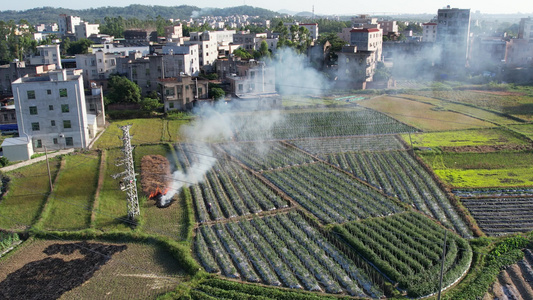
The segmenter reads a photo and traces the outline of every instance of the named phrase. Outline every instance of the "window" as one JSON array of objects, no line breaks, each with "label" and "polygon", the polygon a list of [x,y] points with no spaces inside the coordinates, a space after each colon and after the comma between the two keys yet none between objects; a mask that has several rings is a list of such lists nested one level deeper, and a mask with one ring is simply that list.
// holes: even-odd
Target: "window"
[{"label": "window", "polygon": [[65,140],[66,146],[73,146],[73,138],[71,137],[66,137]]},{"label": "window", "polygon": [[174,108],[174,103],[173,102],[169,102],[169,108]]},{"label": "window", "polygon": [[92,103],[90,103],[89,106],[89,110],[92,111],[96,111],[96,105]]},{"label": "window", "polygon": [[49,109],[50,111],[54,109],[53,105],[49,105]]},{"label": "window", "polygon": [[47,95],[51,95],[52,91],[49,89],[47,89]]},{"label": "window", "polygon": [[40,139],[36,140],[36,148],[42,148],[42,141],[43,140]]},{"label": "window", "polygon": [[198,94],[201,95],[203,90],[201,89],[203,88],[198,88]]},{"label": "window", "polygon": [[71,128],[71,121],[69,120],[63,120],[63,127],[64,129],[68,129]]},{"label": "window", "polygon": [[27,90],[27,95],[28,99],[35,99],[35,91],[33,90],[29,90],[28,92]]},{"label": "window", "polygon": [[56,124],[55,120],[51,120],[51,125],[52,127],[56,126]]},{"label": "window", "polygon": [[238,90],[242,92],[243,90],[243,84],[239,84],[238,86]]},{"label": "window", "polygon": [[4,115],[4,121],[8,121],[8,114],[4,114],[3,117]]},{"label": "window", "polygon": [[32,130],[33,131],[39,131],[40,129],[39,123],[37,122],[33,122],[32,124],[31,122]]},{"label": "window", "polygon": [[30,115],[37,115],[37,107],[35,106],[30,106],[29,109]]},{"label": "window", "polygon": [[61,107],[62,113],[68,113],[69,111],[69,105],[67,104],[62,104]]},{"label": "window", "polygon": [[172,88],[169,88],[165,89],[165,95],[169,96],[170,95],[174,95],[174,89]]},{"label": "window", "polygon": [[58,144],[58,139],[57,138],[53,138],[53,144]]},{"label": "window", "polygon": [[61,88],[63,89],[59,89],[60,98],[61,97],[66,97],[68,96],[67,91],[67,89],[65,88]]}]

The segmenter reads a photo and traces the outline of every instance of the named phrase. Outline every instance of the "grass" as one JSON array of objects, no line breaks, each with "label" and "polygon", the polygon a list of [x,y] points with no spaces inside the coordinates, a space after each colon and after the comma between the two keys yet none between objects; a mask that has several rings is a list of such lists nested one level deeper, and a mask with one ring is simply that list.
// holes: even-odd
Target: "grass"
[{"label": "grass", "polygon": [[531,139],[533,139],[533,124],[516,124],[514,125],[509,125],[508,127],[513,130],[517,132],[522,134]]},{"label": "grass", "polygon": [[[42,161],[7,173],[11,180],[9,184],[9,190],[5,197],[0,202],[0,228],[13,230],[27,228],[37,220],[49,192],[49,180],[47,171],[46,162]],[[55,178],[61,161],[60,157],[50,158],[50,166],[52,178]]]},{"label": "grass", "polygon": [[44,228],[54,230],[72,230],[88,228],[90,224],[90,217],[96,189],[98,177],[99,161],[99,155],[96,151],[92,153],[71,155],[65,157],[65,165],[59,174],[54,189],[48,201],[46,217],[44,221]]},{"label": "grass", "polygon": [[132,136],[131,141],[132,145],[158,143],[162,141],[173,142],[181,140],[180,139],[179,127],[190,122],[191,118],[186,119],[166,120],[158,118],[151,118],[149,119],[135,119],[120,121],[111,124],[102,135],[95,143],[94,147],[97,149],[107,149],[122,146],[122,130],[117,126],[121,126],[131,124],[130,133]]},{"label": "grass", "polygon": [[106,151],[105,178],[96,209],[95,228],[105,231],[114,230],[129,230],[128,224],[118,219],[127,217],[127,212],[126,193],[119,189],[119,179],[113,179],[111,176],[123,171],[123,167],[114,165],[118,159],[122,157],[122,153],[120,149],[111,149]]},{"label": "grass", "polygon": [[469,187],[473,188],[486,187],[527,186],[533,186],[533,181],[532,168],[530,167],[533,163],[533,153],[525,152],[496,152],[493,153],[419,153],[424,161],[433,168],[434,172],[445,182],[451,186],[464,188]]},{"label": "grass", "polygon": [[384,96],[359,102],[359,105],[379,111],[388,115],[404,123],[425,131],[432,131],[455,130],[474,128],[484,128],[494,126],[490,123],[479,120],[468,116],[453,112],[440,110],[436,106],[419,102],[396,97]]},{"label": "grass", "polygon": [[434,105],[442,109],[456,112],[484,120],[490,122],[501,125],[515,124],[517,121],[499,114],[495,112],[490,111],[464,104],[451,102],[434,98],[431,98],[431,94],[427,94],[427,96],[415,95],[398,95],[404,98],[410,99]]},{"label": "grass", "polygon": [[[465,130],[440,132],[422,133],[412,133],[411,136],[413,147],[428,147],[432,148],[439,147],[450,147],[473,146],[498,145],[528,145],[530,142],[516,134],[505,130],[493,128],[494,129],[487,129]],[[402,137],[408,145],[410,142],[409,135],[403,134]]]}]

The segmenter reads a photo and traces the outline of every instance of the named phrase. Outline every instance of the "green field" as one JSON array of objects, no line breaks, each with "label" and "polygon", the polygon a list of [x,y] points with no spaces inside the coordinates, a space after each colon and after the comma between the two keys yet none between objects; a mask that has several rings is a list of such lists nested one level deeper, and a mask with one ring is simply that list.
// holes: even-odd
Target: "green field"
[{"label": "green field", "polygon": [[531,166],[533,162],[533,153],[527,152],[499,152],[495,153],[420,153],[422,158],[434,171],[441,179],[451,186],[456,187],[490,187],[513,186],[529,186],[533,185],[533,178]]},{"label": "green field", "polygon": [[132,145],[146,144],[163,142],[166,141],[175,142],[179,140],[179,129],[182,125],[191,122],[188,120],[168,120],[154,118],[150,119],[134,119],[123,121],[119,121],[111,124],[97,141],[94,146],[97,149],[107,149],[122,146],[122,130],[118,127],[121,126],[131,124],[130,133],[132,136],[131,141]]},{"label": "green field", "polygon": [[401,135],[403,139],[408,145],[412,140],[412,147],[427,147],[431,148],[440,147],[452,147],[475,146],[502,145],[529,145],[531,142],[516,134],[502,129],[478,129],[474,130],[463,130],[425,133],[412,133],[410,136],[406,134]]},{"label": "green field", "polygon": [[49,198],[45,213],[44,228],[52,230],[74,230],[88,228],[90,224],[90,218],[94,200],[94,195],[96,191],[100,159],[99,158],[99,153],[91,152],[93,153],[71,155],[65,156],[65,163],[59,174],[53,191]]},{"label": "green field", "polygon": [[[0,202],[0,213],[3,215],[0,218],[0,228],[5,229],[25,229],[29,227],[36,221],[47,198],[48,193],[50,190],[48,173],[45,161],[12,171],[7,174],[11,179],[8,192],[4,198]],[[61,158],[57,157],[50,160],[50,165],[52,178],[55,178],[60,164]]]}]

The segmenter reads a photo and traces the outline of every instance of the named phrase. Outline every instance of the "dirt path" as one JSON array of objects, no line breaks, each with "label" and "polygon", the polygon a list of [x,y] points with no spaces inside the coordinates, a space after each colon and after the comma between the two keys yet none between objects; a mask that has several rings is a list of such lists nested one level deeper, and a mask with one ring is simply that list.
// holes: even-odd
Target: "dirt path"
[{"label": "dirt path", "polygon": [[99,204],[98,201],[101,189],[102,189],[105,177],[106,167],[106,157],[107,151],[103,150],[100,155],[100,159],[99,174],[97,186],[94,196],[93,206],[91,214],[90,223],[90,228],[94,228],[95,224],[96,216],[96,212]]}]

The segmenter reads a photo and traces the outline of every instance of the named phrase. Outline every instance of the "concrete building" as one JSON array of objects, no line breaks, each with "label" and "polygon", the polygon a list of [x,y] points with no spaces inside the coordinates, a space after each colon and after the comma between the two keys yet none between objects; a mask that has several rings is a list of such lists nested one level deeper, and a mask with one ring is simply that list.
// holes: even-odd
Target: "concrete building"
[{"label": "concrete building", "polygon": [[99,34],[99,24],[90,24],[86,22],[81,22],[80,24],[75,26],[75,32],[76,38],[77,40],[89,38],[89,36]]},{"label": "concrete building", "polygon": [[100,50],[92,54],[78,54],[75,56],[76,60],[76,67],[83,70],[84,85],[89,86],[91,81],[100,81],[109,79],[110,75],[116,72],[117,64],[117,58],[119,55],[112,53],[106,53]]},{"label": "concrete building", "polygon": [[434,42],[436,41],[437,33],[437,23],[434,23],[430,22],[428,23],[423,23],[422,26],[423,31],[422,34],[422,42]]},{"label": "concrete building", "polygon": [[218,45],[230,44],[234,42],[234,34],[237,32],[234,30],[225,30],[221,31],[215,31],[193,32],[190,33],[190,40],[185,44],[197,44],[199,51],[199,64],[201,68],[209,72],[213,70],[213,65],[218,57]]},{"label": "concrete building", "polygon": [[56,69],[56,64],[40,65],[28,65],[23,61],[16,61],[9,64],[0,66],[0,95],[12,95],[12,88],[11,83],[17,79],[22,77],[26,75],[32,75],[41,74]]},{"label": "concrete building", "polygon": [[469,50],[470,16],[470,9],[466,9],[450,8],[449,6],[446,8],[438,10],[437,23],[437,31],[436,42],[438,46],[440,46],[442,52],[440,65],[445,66],[450,68],[463,67],[467,65],[467,61]]},{"label": "concrete building", "polygon": [[157,81],[158,89],[163,98],[164,108],[165,112],[173,110],[190,110],[200,101],[204,100],[205,101],[209,100],[208,89],[209,80],[200,79],[189,76],[179,76],[174,78],[162,78]]},{"label": "concrete building", "polygon": [[255,33],[243,32],[239,32],[234,35],[234,44],[241,45],[243,49],[244,49],[252,53],[255,50],[259,50],[260,48],[261,43],[263,40],[267,41],[267,33]]},{"label": "concrete building", "polygon": [[300,23],[299,26],[302,27],[306,28],[309,30],[312,41],[316,41],[318,39],[319,33],[319,28],[318,23]]},{"label": "concrete building", "polygon": [[[80,71],[63,69],[49,72],[40,76],[33,77],[25,76],[12,82],[15,108],[17,113],[17,122],[20,138],[16,145],[27,149],[27,156],[31,156],[32,152],[44,151],[43,145],[48,149],[53,150],[68,148],[86,148],[91,138],[95,135],[97,130],[95,118],[88,118],[87,113],[83,79]],[[88,122],[92,119],[93,123]]]},{"label": "concrete building", "polygon": [[507,44],[507,48],[505,60],[507,66],[512,68],[525,67],[533,67],[533,43],[531,43],[525,39],[511,39]]},{"label": "concrete building", "polygon": [[178,24],[170,26],[167,26],[164,28],[165,32],[165,37],[169,42],[173,42],[183,37],[183,30],[182,25],[183,24],[179,23]]},{"label": "concrete building", "polygon": [[42,65],[55,64],[57,69],[62,69],[60,54],[60,44],[55,44],[53,45],[43,45],[37,46],[38,55],[34,56],[31,56],[27,59],[30,65]]},{"label": "concrete building", "polygon": [[370,51],[359,51],[356,46],[352,45],[350,46],[344,46],[341,52],[338,52],[338,60],[337,83],[340,87],[346,88],[365,89],[366,87],[366,83],[372,81],[374,72],[377,66],[377,62],[374,53]]},{"label": "concrete building", "polygon": [[524,39],[529,41],[533,41],[533,19],[530,17],[526,18],[521,18],[519,24],[518,39]]},{"label": "concrete building", "polygon": [[383,34],[384,35],[397,34],[398,32],[398,28],[397,21],[377,21],[377,22],[382,30]]},{"label": "concrete building", "polygon": [[150,54],[150,48],[148,45],[140,46],[128,46],[117,44],[111,43],[107,43],[102,45],[92,45],[92,51],[95,52],[101,49],[105,53],[112,53],[124,56],[128,56],[131,53],[139,53],[143,56]]},{"label": "concrete building", "polygon": [[378,18],[365,14],[361,14],[351,19],[353,28],[379,28],[378,19]]},{"label": "concrete building", "polygon": [[350,46],[357,46],[357,51],[362,52],[360,51],[372,52],[374,62],[375,61],[381,61],[382,51],[382,46],[383,34],[381,29],[375,28],[357,28],[350,31]]},{"label": "concrete building", "polygon": [[60,14],[59,18],[58,19],[58,30],[61,35],[65,34],[70,33],[74,34],[76,29],[75,26],[80,24],[82,19],[78,16],[69,16],[65,14]]}]

